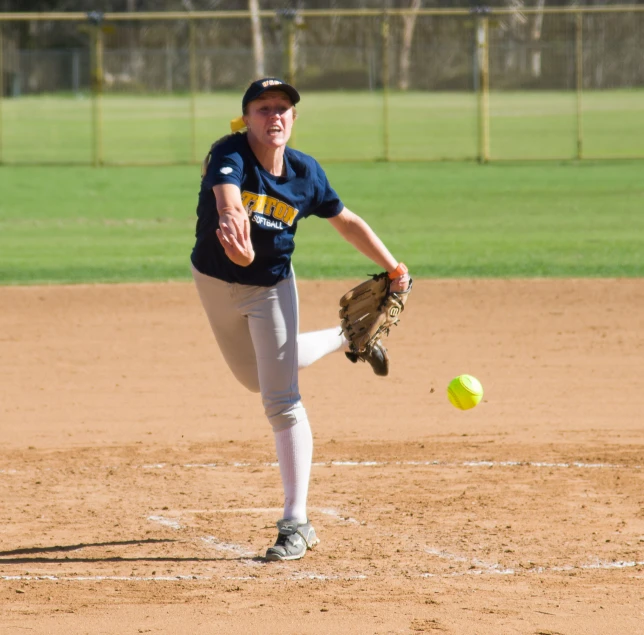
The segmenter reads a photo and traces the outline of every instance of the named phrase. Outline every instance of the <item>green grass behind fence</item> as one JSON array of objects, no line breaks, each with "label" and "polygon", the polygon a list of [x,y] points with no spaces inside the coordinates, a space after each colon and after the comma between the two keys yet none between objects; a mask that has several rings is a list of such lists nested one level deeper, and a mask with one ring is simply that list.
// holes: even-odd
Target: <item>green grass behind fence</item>
[{"label": "green grass behind fence", "polygon": [[[405,260],[416,277],[644,276],[644,185],[642,161],[621,163],[480,165],[468,163],[347,163],[326,165],[328,176],[348,207],[363,216],[376,230],[397,257]],[[145,281],[189,278],[189,254],[192,246],[199,177],[197,166],[148,168],[28,167],[0,167],[0,284]],[[328,222],[313,217],[301,223],[296,236],[296,268],[300,278],[363,277],[375,267],[339,237]]]},{"label": "green grass behind fence", "polygon": [[[92,163],[96,153],[106,163],[186,163],[202,157],[211,141],[228,131],[229,120],[240,113],[240,95],[223,92],[190,96],[135,96],[108,94],[101,99],[100,127],[94,121],[96,110],[88,96],[52,96],[6,99],[0,102],[3,135],[0,147],[0,160],[6,163]],[[295,145],[325,161],[374,160],[386,157],[392,160],[472,159],[478,156],[478,133],[477,96],[473,93],[391,92],[387,104],[387,127],[385,123],[385,103],[380,92],[307,92],[298,106],[300,117],[295,130]],[[575,91],[492,92],[490,96],[490,151],[492,159],[568,159],[577,157],[577,104]],[[589,91],[582,94],[582,134],[584,158],[644,156],[644,90]],[[195,112],[193,145],[193,107]]]}]

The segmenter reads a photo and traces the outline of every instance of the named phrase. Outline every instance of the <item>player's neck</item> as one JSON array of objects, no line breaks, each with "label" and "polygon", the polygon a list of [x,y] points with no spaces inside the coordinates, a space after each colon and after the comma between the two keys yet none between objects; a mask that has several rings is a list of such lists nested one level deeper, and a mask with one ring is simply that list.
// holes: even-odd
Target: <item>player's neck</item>
[{"label": "player's neck", "polygon": [[277,148],[268,147],[249,136],[249,144],[255,156],[264,169],[274,176],[283,176],[284,168],[284,154],[285,146],[275,147]]}]

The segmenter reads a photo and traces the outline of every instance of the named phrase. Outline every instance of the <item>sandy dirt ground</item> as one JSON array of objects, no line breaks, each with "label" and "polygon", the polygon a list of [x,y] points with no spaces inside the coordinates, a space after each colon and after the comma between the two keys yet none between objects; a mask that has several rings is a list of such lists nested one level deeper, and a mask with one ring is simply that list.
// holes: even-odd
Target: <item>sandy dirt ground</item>
[{"label": "sandy dirt ground", "polygon": [[[274,522],[280,517],[281,491],[271,432],[258,398],[237,385],[221,359],[192,284],[0,288],[0,633],[93,634],[415,634],[638,635],[644,627],[644,280],[417,281],[402,322],[387,339],[393,366],[387,379],[375,377],[366,364],[352,365],[340,353],[328,356],[300,375],[301,392],[314,430],[315,450],[309,505],[321,543],[300,562],[266,563],[261,556],[276,536]],[[337,300],[353,282],[300,282],[301,330],[329,327],[337,322]],[[445,398],[448,381],[462,372],[477,376],[486,390],[483,402],[473,410],[461,413]]]}]

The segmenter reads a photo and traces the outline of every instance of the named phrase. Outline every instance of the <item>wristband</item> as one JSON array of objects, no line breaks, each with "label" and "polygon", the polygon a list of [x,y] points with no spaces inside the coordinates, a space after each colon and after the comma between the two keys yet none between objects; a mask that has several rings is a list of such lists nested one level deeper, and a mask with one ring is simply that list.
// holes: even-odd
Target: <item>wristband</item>
[{"label": "wristband", "polygon": [[399,277],[408,273],[408,267],[403,263],[401,261],[393,271],[388,273],[389,280],[393,280]]}]

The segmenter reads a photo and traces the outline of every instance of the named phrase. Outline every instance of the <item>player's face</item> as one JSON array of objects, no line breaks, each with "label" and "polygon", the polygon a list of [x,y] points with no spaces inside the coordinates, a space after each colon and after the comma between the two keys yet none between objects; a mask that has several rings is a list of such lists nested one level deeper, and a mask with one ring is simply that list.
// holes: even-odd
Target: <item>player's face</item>
[{"label": "player's face", "polygon": [[290,137],[294,120],[294,109],[289,97],[283,92],[277,90],[264,92],[259,98],[249,103],[247,109],[247,113],[244,118],[251,135],[262,144],[274,148],[285,146]]}]

